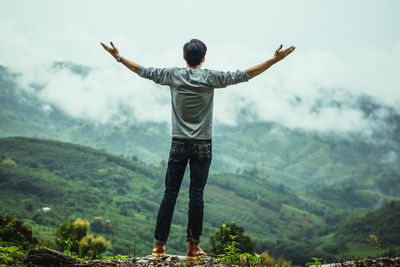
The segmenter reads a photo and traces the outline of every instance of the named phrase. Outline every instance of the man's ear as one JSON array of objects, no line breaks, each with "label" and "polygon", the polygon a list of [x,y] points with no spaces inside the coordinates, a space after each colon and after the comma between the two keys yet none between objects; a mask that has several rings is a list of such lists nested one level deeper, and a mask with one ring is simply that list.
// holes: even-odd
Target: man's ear
[{"label": "man's ear", "polygon": [[204,56],[201,62],[202,63],[206,62],[205,61],[205,57]]},{"label": "man's ear", "polygon": [[183,59],[186,61],[185,55],[183,53]]}]

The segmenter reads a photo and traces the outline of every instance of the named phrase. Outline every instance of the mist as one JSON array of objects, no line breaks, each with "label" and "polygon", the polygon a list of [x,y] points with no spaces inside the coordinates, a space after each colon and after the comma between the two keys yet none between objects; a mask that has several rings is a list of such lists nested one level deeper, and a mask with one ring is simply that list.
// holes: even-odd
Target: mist
[{"label": "mist", "polygon": [[[397,2],[388,2],[382,6],[370,1],[361,1],[364,9],[361,13],[343,12],[344,1],[326,5],[315,2],[311,6],[290,2],[291,9],[281,15],[261,16],[264,9],[282,8],[283,3],[256,1],[253,8],[228,5],[223,1],[207,11],[208,16],[196,26],[185,24],[191,16],[183,11],[180,3],[162,4],[166,10],[171,12],[169,16],[159,10],[150,14],[151,6],[143,3],[138,10],[128,2],[121,2],[136,15],[137,23],[132,24],[129,20],[113,17],[104,3],[95,6],[96,11],[84,17],[81,11],[74,9],[75,2],[69,5],[63,3],[63,12],[56,11],[57,16],[46,14],[61,8],[50,1],[39,1],[41,5],[31,7],[35,12],[28,13],[19,9],[21,4],[7,2],[10,12],[0,20],[0,27],[6,38],[0,43],[1,54],[0,63],[21,74],[18,79],[19,89],[34,93],[46,104],[54,105],[72,116],[103,123],[126,124],[140,122],[170,122],[170,89],[141,78],[118,63],[100,46],[99,42],[113,41],[123,56],[144,66],[163,67],[186,67],[182,57],[182,45],[191,38],[200,38],[209,46],[203,68],[231,71],[248,68],[271,58],[275,50],[282,42],[284,46],[296,45],[295,52],[259,76],[247,82],[215,91],[214,122],[218,124],[237,125],[245,121],[275,122],[289,128],[319,133],[331,133],[344,136],[357,135],[368,141],[390,137],[400,126],[392,118],[400,115],[400,95],[398,88],[400,77],[397,73],[400,68],[400,39],[394,26],[399,20],[394,11]],[[331,13],[335,11],[342,12],[341,22]],[[150,32],[158,27],[161,31],[152,38]],[[259,23],[266,30],[262,34],[256,30]],[[39,6],[47,7],[49,12],[44,13]],[[357,2],[352,2],[349,9],[357,7]],[[227,12],[223,14],[216,12],[225,8]],[[253,21],[252,17],[259,17],[259,22]],[[95,5],[89,1],[83,5]],[[172,29],[167,35],[165,29]]]}]

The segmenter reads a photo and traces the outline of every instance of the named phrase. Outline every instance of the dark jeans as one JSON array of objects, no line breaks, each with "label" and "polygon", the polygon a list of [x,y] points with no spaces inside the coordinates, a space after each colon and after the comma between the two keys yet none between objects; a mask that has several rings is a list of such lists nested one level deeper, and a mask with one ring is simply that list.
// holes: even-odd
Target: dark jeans
[{"label": "dark jeans", "polygon": [[200,237],[202,233],[204,209],[203,193],[207,180],[212,157],[212,151],[211,140],[201,140],[181,139],[173,138],[171,146],[165,180],[165,189],[162,201],[158,213],[154,237],[156,242],[160,244],[166,244],[168,238],[175,205],[176,201],[187,164],[189,161],[190,169],[189,205],[188,214],[187,241],[191,240],[195,243],[200,243]]}]

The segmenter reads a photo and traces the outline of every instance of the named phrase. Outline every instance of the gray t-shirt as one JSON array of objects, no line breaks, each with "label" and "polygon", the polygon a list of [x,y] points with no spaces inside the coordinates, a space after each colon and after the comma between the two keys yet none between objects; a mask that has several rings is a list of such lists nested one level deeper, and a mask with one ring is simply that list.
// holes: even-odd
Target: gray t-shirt
[{"label": "gray t-shirt", "polygon": [[178,138],[207,140],[212,138],[213,101],[215,88],[221,88],[238,83],[248,81],[251,77],[249,70],[232,72],[227,72],[204,69],[180,68],[159,68],[145,67],[141,66],[138,71],[139,76],[152,80],[158,84],[165,85],[169,85],[171,90],[172,114],[172,137]]}]

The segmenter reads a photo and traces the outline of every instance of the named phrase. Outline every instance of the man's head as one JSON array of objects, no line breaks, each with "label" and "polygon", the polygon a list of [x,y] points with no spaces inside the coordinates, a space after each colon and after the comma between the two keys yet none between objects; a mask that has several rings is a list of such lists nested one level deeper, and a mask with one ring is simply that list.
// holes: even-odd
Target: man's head
[{"label": "man's head", "polygon": [[183,54],[184,58],[189,66],[191,67],[195,67],[199,65],[203,62],[204,62],[204,59],[207,49],[206,45],[201,41],[197,39],[193,39],[183,45]]}]

